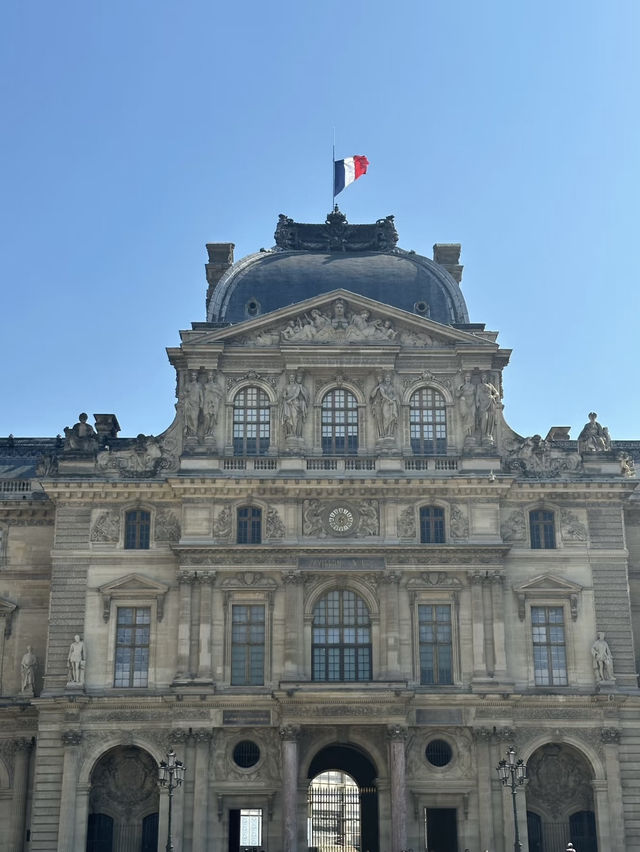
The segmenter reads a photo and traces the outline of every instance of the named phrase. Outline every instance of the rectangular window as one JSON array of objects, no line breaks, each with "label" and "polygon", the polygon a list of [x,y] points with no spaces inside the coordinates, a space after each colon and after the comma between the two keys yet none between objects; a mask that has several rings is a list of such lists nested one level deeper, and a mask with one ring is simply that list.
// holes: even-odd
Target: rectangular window
[{"label": "rectangular window", "polygon": [[232,605],[231,678],[231,685],[264,685],[265,636],[265,605]]},{"label": "rectangular window", "polygon": [[420,676],[420,683],[424,685],[445,684],[453,684],[453,669],[451,605],[418,605],[419,628]]},{"label": "rectangular window", "polygon": [[567,673],[564,620],[563,607],[532,607],[531,612],[535,684],[541,686],[563,686],[568,684]]},{"label": "rectangular window", "polygon": [[420,539],[422,543],[429,543],[431,544],[444,543],[445,539],[444,518],[444,509],[437,507],[420,507]]},{"label": "rectangular window", "polygon": [[150,628],[151,611],[150,607],[119,607],[117,611],[115,672],[114,687],[148,687],[148,681]]},{"label": "rectangular window", "polygon": [[242,507],[237,510],[237,543],[242,544],[261,544],[261,522],[262,514],[260,508],[250,507]]},{"label": "rectangular window", "polygon": [[239,844],[241,849],[247,847],[256,849],[262,845],[262,809],[253,808],[251,809],[240,809],[240,842]]},{"label": "rectangular window", "polygon": [[555,529],[554,514],[552,511],[537,510],[530,512],[530,526],[531,549],[555,549]]}]

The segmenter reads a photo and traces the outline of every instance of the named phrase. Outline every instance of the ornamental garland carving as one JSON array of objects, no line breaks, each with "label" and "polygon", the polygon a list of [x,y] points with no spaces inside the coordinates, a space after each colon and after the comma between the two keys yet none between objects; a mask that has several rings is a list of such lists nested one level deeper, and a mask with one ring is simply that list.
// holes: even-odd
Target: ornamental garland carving
[{"label": "ornamental garland carving", "polygon": [[428,369],[419,374],[411,374],[404,377],[403,382],[403,386],[405,389],[421,381],[427,383],[432,383],[434,382],[452,390],[453,384],[451,377],[447,375],[434,373]]},{"label": "ornamental garland carving", "polygon": [[518,509],[513,511],[501,524],[501,533],[502,537],[505,542],[518,541],[523,541],[526,537],[526,523],[523,511]]},{"label": "ornamental garland carving", "polygon": [[279,380],[277,375],[265,375],[252,370],[240,376],[226,376],[226,384],[227,390],[229,390],[239,383],[245,381],[260,381],[267,382],[271,387],[276,388]]},{"label": "ornamental garland carving", "polygon": [[169,541],[174,542],[180,540],[180,525],[177,514],[172,510],[163,508],[158,510],[155,521],[155,537],[157,541]]},{"label": "ornamental garland carving", "polygon": [[286,531],[285,526],[276,509],[272,507],[267,510],[266,521],[266,537],[269,539],[279,539],[284,538]]},{"label": "ornamental garland carving", "polygon": [[232,525],[231,518],[231,512],[229,507],[225,506],[215,516],[213,527],[213,534],[216,539],[226,540],[230,538]]},{"label": "ornamental garland carving", "polygon": [[114,510],[101,512],[97,517],[91,529],[90,540],[97,543],[113,543],[119,541],[120,531],[120,516],[118,511]]},{"label": "ornamental garland carving", "polygon": [[416,537],[416,523],[415,510],[413,506],[408,506],[401,511],[398,517],[397,524],[397,532],[398,538],[407,538],[412,539]]},{"label": "ornamental garland carving", "polygon": [[456,504],[452,504],[450,510],[450,528],[451,536],[456,539],[463,539],[468,537],[469,533],[469,525],[466,512],[463,508]]},{"label": "ornamental garland carving", "polygon": [[567,509],[563,509],[560,514],[560,520],[562,539],[566,542],[585,542],[587,539],[587,531],[586,527],[573,512]]}]

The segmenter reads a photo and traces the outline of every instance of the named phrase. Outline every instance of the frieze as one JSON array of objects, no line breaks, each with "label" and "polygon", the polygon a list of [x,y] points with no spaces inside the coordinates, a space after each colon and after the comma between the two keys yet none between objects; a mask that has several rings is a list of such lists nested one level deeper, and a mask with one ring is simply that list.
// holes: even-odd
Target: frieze
[{"label": "frieze", "polygon": [[414,590],[433,587],[461,588],[465,585],[460,579],[444,572],[422,572],[419,576],[408,581],[407,587]]},{"label": "frieze", "polygon": [[299,557],[299,569],[309,570],[330,571],[385,571],[385,561],[384,557],[337,557],[333,558],[329,557]]},{"label": "frieze", "polygon": [[221,587],[227,589],[247,588],[248,587],[272,590],[277,588],[278,584],[273,578],[264,576],[263,574],[249,571],[238,572],[232,577],[227,578],[222,581]]},{"label": "frieze", "polygon": [[302,715],[307,718],[312,717],[342,717],[346,718],[353,717],[382,717],[390,714],[404,716],[405,712],[404,705],[376,704],[349,705],[345,704],[325,704],[310,706],[283,705],[283,710],[291,714]]}]

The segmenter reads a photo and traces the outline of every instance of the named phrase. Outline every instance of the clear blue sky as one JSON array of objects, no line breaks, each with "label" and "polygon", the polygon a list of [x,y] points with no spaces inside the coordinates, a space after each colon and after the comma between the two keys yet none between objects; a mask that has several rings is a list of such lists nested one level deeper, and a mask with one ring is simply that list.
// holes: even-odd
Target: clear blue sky
[{"label": "clear blue sky", "polygon": [[462,242],[463,287],[472,320],[500,331],[500,343],[515,350],[505,374],[505,417],[520,434],[545,433],[551,425],[571,425],[574,438],[593,408],[615,438],[640,438],[637,241],[640,173],[640,4],[635,0],[535,0],[472,0],[236,2],[143,0],[63,2],[7,0],[0,11],[1,167],[0,238],[3,283],[0,321],[3,356],[0,435],[53,436],[75,422],[79,411],[117,413],[124,435],[160,433],[174,417],[174,379],[163,348],[179,344],[178,330],[205,318],[205,242],[234,241],[237,258],[273,243],[274,226],[281,211],[300,221],[323,221],[331,202],[331,140],[335,125],[338,157],[363,152],[371,162],[369,173],[339,197],[341,208],[353,223],[395,214],[401,247],[430,256],[433,242]]}]

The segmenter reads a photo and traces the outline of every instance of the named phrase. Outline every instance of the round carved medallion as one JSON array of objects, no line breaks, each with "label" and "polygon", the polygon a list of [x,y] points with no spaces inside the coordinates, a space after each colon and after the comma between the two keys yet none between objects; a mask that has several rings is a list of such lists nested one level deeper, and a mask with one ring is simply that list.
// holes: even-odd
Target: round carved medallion
[{"label": "round carved medallion", "polygon": [[349,509],[343,506],[337,506],[328,513],[328,522],[332,530],[339,533],[346,533],[350,531],[354,524],[354,515]]}]

